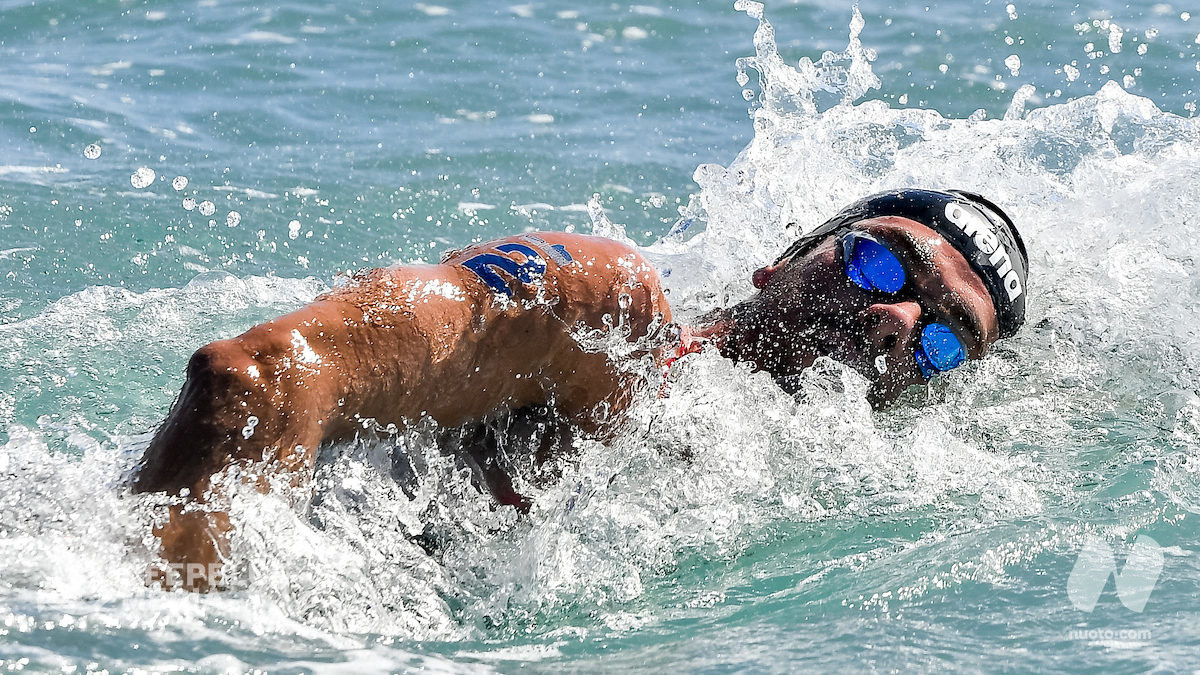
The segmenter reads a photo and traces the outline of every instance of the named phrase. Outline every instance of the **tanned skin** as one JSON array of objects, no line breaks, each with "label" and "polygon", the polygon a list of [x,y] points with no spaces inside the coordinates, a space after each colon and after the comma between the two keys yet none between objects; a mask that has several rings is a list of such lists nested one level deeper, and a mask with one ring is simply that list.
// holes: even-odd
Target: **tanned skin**
[{"label": "tanned skin", "polygon": [[[190,358],[182,391],[149,446],[132,486],[135,492],[185,493],[203,505],[215,476],[235,464],[258,476],[261,486],[274,473],[301,487],[311,479],[317,450],[322,443],[352,438],[365,418],[402,427],[427,416],[443,427],[455,427],[500,411],[548,404],[560,418],[586,433],[598,433],[628,405],[636,382],[602,351],[586,351],[577,339],[581,330],[609,331],[623,321],[632,342],[672,319],[657,272],[632,248],[609,239],[561,233],[515,236],[463,249],[436,265],[411,265],[371,270],[354,283],[322,296],[306,307],[253,328],[239,336],[205,345]],[[172,505],[168,522],[155,530],[165,560],[178,564],[218,565],[226,555],[230,521],[223,511],[187,509]],[[499,254],[521,265],[530,262],[522,252],[498,250],[505,244],[518,244],[539,252],[546,269],[529,283],[503,275],[513,296],[500,293],[462,263],[483,253]],[[563,265],[548,253],[555,244],[571,258]],[[193,590],[205,590],[209,585],[201,578]]]},{"label": "tanned skin", "polygon": [[[606,330],[624,320],[630,342],[642,339],[672,319],[658,274],[633,248],[605,239],[557,232],[506,238],[453,253],[440,264],[381,268],[297,311],[255,327],[238,337],[205,345],[191,358],[181,394],[150,444],[133,486],[136,492],[188,493],[192,506],[205,503],[215,475],[236,464],[259,478],[285,475],[294,486],[311,481],[316,450],[323,443],[352,437],[364,418],[401,427],[427,416],[444,427],[456,427],[502,411],[543,405],[584,433],[604,433],[630,402],[637,380],[602,352],[582,348],[579,329]],[[970,358],[981,358],[999,334],[989,292],[963,256],[930,228],[905,218],[883,217],[856,224],[895,252],[912,280],[896,295],[881,296],[859,289],[846,276],[838,242],[833,236],[796,259],[785,259],[753,273],[757,293],[736,306],[715,311],[694,328],[683,330],[682,343],[644,350],[659,360],[711,344],[724,356],[771,373],[785,390],[795,390],[797,375],[823,355],[848,364],[871,382],[869,398],[877,408],[889,404],[911,385],[924,385],[914,360],[922,325],[933,319],[949,325],[966,347]],[[155,530],[167,562],[217,564],[226,556],[229,516],[219,509],[200,510],[171,506],[169,521]],[[504,276],[511,300],[468,267],[482,254],[501,255],[520,265],[530,261],[511,245],[530,246],[544,257],[545,271],[525,280]],[[528,505],[495,468],[484,479],[498,501],[524,509]],[[562,264],[547,253],[557,245],[572,259]],[[467,449],[486,465],[486,451]],[[188,588],[206,590],[203,578]],[[251,415],[258,421],[247,435]]]}]

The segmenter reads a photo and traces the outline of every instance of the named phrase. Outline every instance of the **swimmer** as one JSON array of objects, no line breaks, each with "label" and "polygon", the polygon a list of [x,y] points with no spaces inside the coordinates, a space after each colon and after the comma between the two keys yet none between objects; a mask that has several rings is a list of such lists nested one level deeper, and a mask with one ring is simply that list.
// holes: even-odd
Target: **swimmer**
[{"label": "swimmer", "polygon": [[[638,370],[620,367],[606,352],[581,345],[582,334],[616,334],[629,344],[630,358],[653,359],[664,368],[677,358],[707,348],[772,375],[785,391],[795,392],[799,374],[823,355],[846,364],[870,380],[869,400],[877,409],[970,359],[981,359],[996,340],[1013,335],[1024,322],[1027,254],[1010,218],[984,197],[960,191],[902,190],[872,196],[853,204],[798,241],[752,276],[756,294],[734,306],[714,311],[692,327],[676,327],[657,271],[633,248],[609,239],[565,233],[522,234],[450,252],[437,265],[409,265],[371,270],[299,310],[200,348],[190,359],[181,393],[150,443],[133,479],[133,490],[184,496],[154,530],[167,563],[217,567],[228,554],[229,518],[221,505],[220,477],[233,470],[265,491],[273,478],[301,487],[310,481],[320,445],[353,437],[369,425],[404,427],[427,417],[442,427],[466,427],[507,411],[541,410],[578,432],[602,438],[615,432],[636,391],[658,387]],[[466,444],[482,485],[502,504],[529,509],[486,445]],[[189,576],[190,590],[206,590],[213,584]]]}]

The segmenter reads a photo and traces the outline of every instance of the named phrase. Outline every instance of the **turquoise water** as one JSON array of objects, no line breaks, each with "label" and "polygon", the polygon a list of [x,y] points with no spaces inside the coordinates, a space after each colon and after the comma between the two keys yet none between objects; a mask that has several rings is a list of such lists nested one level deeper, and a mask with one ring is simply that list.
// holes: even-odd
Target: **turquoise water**
[{"label": "turquoise water", "polygon": [[[1200,9],[1169,4],[861,3],[862,28],[843,2],[768,3],[767,26],[725,3],[662,5],[282,3],[267,9],[225,2],[0,3],[0,484],[0,663],[31,669],[307,670],[341,663],[345,669],[785,670],[798,668],[1139,670],[1196,667],[1200,488],[1200,341],[1197,337],[1200,135],[1194,116],[1200,65]],[[812,372],[799,400],[707,353],[678,365],[670,399],[642,401],[631,414],[640,431],[606,445],[583,443],[559,480],[538,490],[530,518],[492,510],[434,450],[429,429],[325,450],[314,496],[300,506],[248,493],[238,501],[234,589],[206,597],[150,591],[142,585],[153,505],[129,495],[123,481],[178,390],[186,357],[198,346],[300,305],[357,268],[435,258],[442,249],[528,228],[570,228],[632,239],[664,270],[677,311],[688,317],[749,294],[748,274],[794,236],[863,194],[903,185],[968,187],[993,197],[1013,212],[1031,248],[1030,323],[1022,334],[932,389],[924,404],[871,413],[859,378],[830,363]],[[1125,566],[1125,552],[1142,534],[1162,545],[1163,570],[1141,612],[1127,607],[1111,579],[1090,613],[1072,604],[1067,582],[1083,547],[1101,540]],[[401,452],[427,460],[417,498],[407,498],[385,467]],[[424,527],[444,542],[432,557],[410,539]]]}]

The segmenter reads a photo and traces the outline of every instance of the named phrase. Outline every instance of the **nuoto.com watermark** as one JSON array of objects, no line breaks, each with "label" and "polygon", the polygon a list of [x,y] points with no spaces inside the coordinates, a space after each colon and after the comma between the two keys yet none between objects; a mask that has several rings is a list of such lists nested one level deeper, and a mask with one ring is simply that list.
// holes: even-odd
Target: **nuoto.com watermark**
[{"label": "nuoto.com watermark", "polygon": [[1067,594],[1072,604],[1078,609],[1085,612],[1092,612],[1111,576],[1114,580],[1117,595],[1121,603],[1129,610],[1141,613],[1145,607],[1162,571],[1164,556],[1160,545],[1149,536],[1139,535],[1126,556],[1124,568],[1118,572],[1112,547],[1101,537],[1089,534],[1067,581]]},{"label": "nuoto.com watermark", "polygon": [[1074,629],[1067,632],[1068,640],[1109,641],[1150,641],[1152,637],[1152,631],[1148,629]]}]

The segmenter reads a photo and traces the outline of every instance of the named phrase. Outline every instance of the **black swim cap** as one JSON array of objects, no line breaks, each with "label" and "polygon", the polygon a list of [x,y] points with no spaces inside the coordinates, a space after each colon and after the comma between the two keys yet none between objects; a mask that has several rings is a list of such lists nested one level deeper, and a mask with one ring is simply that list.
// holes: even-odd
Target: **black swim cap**
[{"label": "black swim cap", "polygon": [[1011,219],[995,204],[977,194],[959,190],[904,189],[876,194],[854,203],[790,246],[775,262],[806,252],[828,236],[850,228],[862,220],[884,216],[896,216],[908,218],[933,229],[963,255],[986,286],[995,306],[1001,339],[1015,334],[1025,320],[1025,296],[1028,258],[1024,243]]}]

